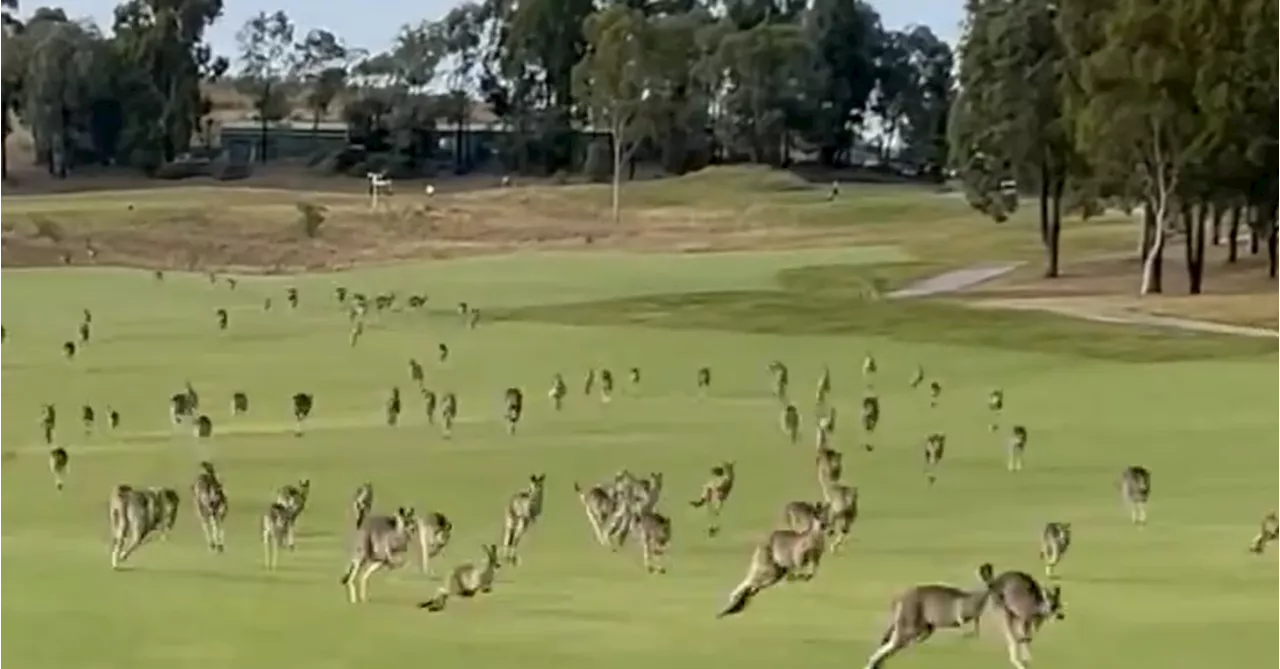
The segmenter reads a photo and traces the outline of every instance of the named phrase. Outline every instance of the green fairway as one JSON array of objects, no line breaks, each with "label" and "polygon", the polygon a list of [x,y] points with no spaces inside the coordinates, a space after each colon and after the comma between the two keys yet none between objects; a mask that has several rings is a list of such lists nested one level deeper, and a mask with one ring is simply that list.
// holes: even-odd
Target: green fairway
[{"label": "green fairway", "polygon": [[[1047,623],[1034,644],[1035,667],[1265,667],[1277,662],[1277,558],[1245,551],[1261,517],[1277,500],[1276,341],[1138,330],[1038,316],[877,299],[883,282],[922,271],[905,252],[888,247],[706,255],[528,254],[385,267],[302,277],[243,277],[234,291],[201,275],[102,269],[4,271],[3,388],[3,660],[21,669],[335,669],[365,665],[553,669],[597,667],[861,667],[883,633],[893,596],[922,581],[973,587],[979,562],[1039,575],[1038,534],[1046,521],[1073,522],[1074,544],[1060,568],[1067,620]],[[818,498],[812,450],[814,388],[823,364],[831,367],[847,476],[860,490],[861,516],[844,551],[826,558],[815,581],[773,587],[738,618],[714,618],[746,569],[753,545],[779,524],[786,501]],[[349,605],[338,579],[346,567],[352,492],[363,481],[373,482],[380,511],[407,505],[448,514],[456,529],[430,580],[410,566],[372,577],[369,604]],[[667,475],[661,510],[675,522],[667,575],[646,575],[635,544],[614,555],[595,544],[571,483],[597,483],[621,468]],[[499,539],[506,500],[535,472],[547,473],[546,510],[522,546],[522,565],[500,571],[493,593],[431,615],[412,606],[437,590],[441,573]],[[119,573],[109,569],[106,502],[110,489],[118,483],[175,486],[184,497],[174,536],[142,547]],[[963,669],[1008,666],[994,614],[977,640],[946,632],[892,660],[891,667]],[[263,568],[258,520],[278,487],[302,477],[314,482],[295,552],[283,552],[276,573]],[[231,498],[226,554],[206,550],[189,499],[196,462],[215,459]],[[336,285],[367,293],[429,294],[428,310],[373,314],[358,347],[348,346],[349,322],[332,295]],[[706,537],[702,513],[689,507],[711,464],[736,459],[739,478],[717,538]],[[461,418],[451,441],[427,424],[407,372],[411,356],[426,365],[428,387],[458,393]],[[862,357],[875,352],[883,414],[873,454],[858,448]],[[190,379],[216,429],[204,443],[169,424],[166,399]],[[792,394],[805,422],[800,446],[786,443],[765,365],[775,358],[790,366]],[[1117,490],[1120,470],[1138,463],[1154,473],[1150,525],[1131,526]],[[39,406],[48,401],[59,407],[58,441],[72,453],[68,489],[55,493],[39,431]],[[924,436],[945,430],[949,445],[937,485],[927,488],[920,469]],[[591,366],[611,368],[619,383],[614,402],[581,395],[582,377]],[[82,404],[120,410],[123,426],[84,437],[79,419]],[[1004,471],[1004,443],[1015,422],[1030,431],[1026,471]],[[518,434],[508,437],[501,422],[502,390],[523,387],[527,409]],[[299,391],[313,392],[317,404],[303,438],[294,438],[289,397]],[[61,356],[86,307],[93,311],[93,340],[70,362]],[[918,363],[944,386],[938,409],[907,383]],[[398,428],[383,425],[383,403],[392,385],[405,390],[406,412]],[[985,399],[995,386],[1007,393],[1002,429],[993,436]],[[571,387],[564,412],[553,413],[545,393],[559,371]],[[491,315],[468,331],[453,310],[461,300]],[[715,370],[712,391],[699,398],[694,373],[704,364]],[[247,392],[251,410],[233,419],[228,410],[233,391]],[[214,327],[217,308],[229,310],[229,330]],[[284,300],[289,285],[301,291],[297,311]],[[639,388],[626,382],[632,366],[644,371]],[[448,362],[435,361],[440,342],[452,348]]]}]

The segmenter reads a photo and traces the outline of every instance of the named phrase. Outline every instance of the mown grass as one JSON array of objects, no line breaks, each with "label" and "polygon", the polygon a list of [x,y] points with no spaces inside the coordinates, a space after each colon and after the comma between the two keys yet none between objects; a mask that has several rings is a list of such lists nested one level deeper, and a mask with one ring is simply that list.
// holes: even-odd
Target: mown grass
[{"label": "mown grass", "polygon": [[[178,272],[159,283],[140,271],[5,271],[3,370],[3,660],[28,669],[335,668],[369,664],[546,668],[858,666],[878,640],[894,593],[918,581],[970,584],[979,561],[1037,572],[1037,533],[1047,520],[1073,521],[1077,540],[1062,568],[1068,620],[1047,625],[1036,644],[1037,663],[1052,667],[1250,667],[1276,664],[1276,561],[1244,552],[1260,514],[1274,505],[1277,427],[1273,356],[1124,365],[1088,357],[1064,344],[1049,354],[959,344],[916,323],[926,307],[869,299],[919,267],[901,264],[856,272],[840,265],[891,260],[867,254],[856,261],[831,252],[772,259],[765,253],[696,266],[670,256],[649,256],[645,266],[569,254],[519,256],[287,278],[242,278],[237,290]],[[410,569],[375,576],[368,606],[349,607],[337,579],[345,565],[351,491],[362,481],[374,482],[380,509],[408,503],[449,513],[458,529],[437,570],[477,557],[479,543],[497,539],[505,499],[535,471],[549,474],[546,511],[524,546],[524,565],[501,572],[494,593],[431,618],[411,606],[440,585]],[[779,432],[765,363],[784,359],[808,427],[813,384],[824,364],[832,369],[850,480],[861,488],[862,515],[848,551],[825,561],[817,581],[767,592],[738,620],[712,617],[741,575],[753,544],[778,523],[783,502],[816,496],[808,444],[789,446]],[[331,296],[335,284],[366,292],[428,292],[439,309],[461,300],[513,317],[565,318],[566,308],[535,305],[679,290],[724,290],[728,275],[761,298],[725,297],[739,312],[699,296],[679,320],[740,318],[763,334],[610,325],[587,327],[486,318],[471,332],[448,313],[388,312],[373,319],[360,346],[347,346],[348,321]],[[175,536],[140,550],[127,571],[112,573],[107,560],[105,498],[116,482],[173,486],[185,492],[200,458],[216,460],[232,496],[228,553],[207,553],[189,507],[183,507]],[[662,508],[676,523],[667,576],[645,576],[633,548],[614,556],[594,545],[570,483],[603,479],[622,466],[668,475]],[[297,548],[272,575],[261,568],[257,517],[277,487],[305,475],[315,484]],[[460,394],[462,416],[455,439],[443,440],[412,400],[398,429],[382,424],[382,404],[392,384],[408,390],[407,360],[428,361],[428,385]],[[968,669],[1004,663],[998,632],[989,624],[978,641],[943,634],[901,659],[902,667]],[[702,534],[702,518],[686,506],[714,461],[737,459],[740,478],[717,539]],[[1120,468],[1139,462],[1155,472],[1152,523],[1141,531],[1128,524],[1114,485]],[[884,418],[871,455],[856,449],[861,356],[876,353]],[[165,398],[188,379],[198,388],[216,433],[203,444],[167,425]],[[70,486],[61,496],[52,489],[36,421],[43,401],[59,407],[58,441],[72,453]],[[644,370],[641,387],[621,386],[612,404],[580,395],[579,380],[590,366]],[[919,473],[919,441],[934,429],[950,436],[939,484],[929,489]],[[1015,422],[1030,428],[1029,469],[1016,477],[1002,470],[1004,429]],[[528,413],[517,437],[506,436],[499,420],[502,388],[523,387]],[[122,429],[82,435],[77,409],[85,403],[122,412]],[[318,405],[305,437],[293,438],[287,397],[301,389],[315,393]],[[94,310],[94,340],[71,362],[58,352],[86,306]],[[905,383],[917,363],[944,384],[942,403],[935,411]],[[1002,330],[1001,316],[955,321],[929,315],[927,325],[940,330]],[[553,413],[542,395],[557,371],[575,388],[565,412]],[[996,385],[1008,394],[1001,434],[989,433],[985,396]],[[713,392],[699,400],[692,380],[702,364],[714,369]],[[232,419],[227,402],[236,389],[250,393],[250,414]],[[1070,331],[1081,336],[1138,344],[1118,328]],[[1020,342],[1061,332],[1007,322]],[[231,311],[229,332],[214,329],[213,309]],[[594,308],[599,321],[620,322],[615,304]],[[431,363],[438,342],[451,345],[448,363]],[[301,291],[300,309],[285,307],[284,288]],[[1141,340],[1152,347],[1176,346],[1152,335]],[[1225,356],[1235,344],[1219,340],[1213,350]],[[808,319],[809,334],[794,334],[793,324]],[[764,290],[781,270],[781,290]]]},{"label": "mown grass", "polygon": [[1152,362],[1276,354],[1274,340],[1183,331],[1163,328],[1098,323],[1049,313],[975,309],[939,299],[888,300],[885,296],[889,289],[937,272],[939,266],[922,263],[900,263],[883,265],[828,265],[789,269],[778,274],[778,289],[661,294],[575,303],[532,306],[501,311],[500,318],[588,325],[629,325],[668,328],[725,330],[761,334],[802,335],[862,335],[925,343],[948,344],[1056,354],[1094,359],[1133,362]]}]

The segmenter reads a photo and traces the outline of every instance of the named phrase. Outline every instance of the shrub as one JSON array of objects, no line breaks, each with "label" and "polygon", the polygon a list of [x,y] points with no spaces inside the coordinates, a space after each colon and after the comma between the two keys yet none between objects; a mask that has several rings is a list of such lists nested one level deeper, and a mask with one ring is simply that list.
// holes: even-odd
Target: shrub
[{"label": "shrub", "polygon": [[53,221],[42,217],[36,217],[32,222],[35,229],[35,238],[45,238],[56,244],[62,241],[64,235],[60,226]]},{"label": "shrub", "polygon": [[311,240],[318,237],[322,226],[326,219],[327,210],[324,206],[308,202],[300,202],[296,205],[299,215],[298,222],[303,235]]},{"label": "shrub", "polygon": [[154,173],[154,178],[170,180],[178,180],[201,176],[207,176],[210,172],[210,165],[208,161],[198,160],[185,160],[166,163],[159,166]]}]

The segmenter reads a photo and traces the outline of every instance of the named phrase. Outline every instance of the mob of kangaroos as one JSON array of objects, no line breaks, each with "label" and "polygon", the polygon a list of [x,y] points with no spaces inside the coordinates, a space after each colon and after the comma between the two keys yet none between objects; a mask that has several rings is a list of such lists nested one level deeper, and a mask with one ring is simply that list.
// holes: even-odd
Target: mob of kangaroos
[{"label": "mob of kangaroos", "polygon": [[[763,591],[783,581],[806,581],[815,578],[825,553],[835,553],[848,538],[858,517],[858,488],[844,481],[845,456],[833,446],[836,418],[831,368],[824,365],[815,390],[817,445],[814,462],[821,498],[792,500],[783,506],[780,526],[752,547],[748,569],[717,616],[732,616],[745,610]],[[976,627],[988,611],[1000,617],[1012,665],[1019,669],[1027,667],[1032,639],[1046,620],[1064,618],[1060,587],[1044,587],[1023,571],[996,572],[990,563],[979,567],[980,584],[970,589],[935,584],[913,586],[894,599],[889,626],[867,662],[868,669],[877,669],[906,648],[923,642],[939,629]],[[367,601],[369,576],[380,569],[398,568],[410,559],[416,541],[422,574],[431,575],[431,565],[452,539],[453,523],[438,511],[419,515],[409,506],[388,515],[375,514],[373,485],[365,482],[350,500],[354,518],[350,562],[341,580],[352,602]],[[647,573],[663,573],[674,521],[657,510],[665,482],[661,471],[638,477],[624,468],[610,481],[588,486],[572,483],[597,543],[616,551],[636,536]],[[492,591],[498,568],[520,563],[519,548],[543,512],[546,475],[539,473],[506,501],[501,542],[482,545],[480,560],[453,567],[435,596],[418,605],[430,611],[442,611],[450,598],[466,598]],[[119,568],[149,540],[166,538],[176,523],[180,499],[176,489],[121,484],[113,488],[108,499],[112,568]],[[311,481],[305,478],[279,489],[260,517],[265,566],[275,570],[281,549],[294,549],[296,529],[311,494]],[[192,484],[192,503],[210,551],[224,552],[228,499],[224,483],[211,462],[202,461]],[[715,465],[690,506],[706,510],[708,536],[718,535],[720,516],[737,482],[733,460]],[[1022,470],[1028,428],[1005,423],[1005,393],[997,387],[986,396],[992,433],[1008,428],[1007,465],[1010,471]],[[190,426],[199,438],[213,435],[213,419],[200,412],[199,395],[189,381],[169,399],[169,421]],[[1152,472],[1136,464],[1120,472],[1121,495],[1135,525],[1146,523]],[[1047,579],[1053,579],[1072,542],[1072,523],[1057,521],[1044,524],[1038,548]],[[772,376],[771,394],[782,408],[781,425],[792,444],[799,440],[801,417],[789,394],[789,369],[776,359],[767,366]],[[860,405],[865,449],[869,452],[881,417],[881,400],[872,388],[878,364],[868,351],[861,366],[866,389]],[[41,425],[56,490],[63,490],[70,460],[67,448],[55,445],[56,409],[44,404]],[[615,387],[611,370],[592,367],[584,380],[584,393],[610,403]],[[1280,521],[1274,511],[1263,517],[1248,550],[1258,554],[1280,538]],[[513,385],[504,391],[502,420],[513,435],[523,415],[523,392]],[[925,439],[925,474],[932,484],[944,453],[946,434],[936,430]],[[410,357],[408,374],[423,396],[428,422],[434,422],[438,396],[425,386],[425,366]],[[298,436],[313,409],[313,395],[301,391],[290,398]],[[66,341],[63,351],[68,360],[89,349],[91,316],[86,310],[77,341]],[[445,391],[439,401],[443,433],[449,437],[457,414],[457,395]],[[548,394],[553,410],[562,411],[569,391],[563,375],[555,373]],[[384,413],[386,425],[397,425],[402,410],[400,388],[392,388]],[[700,367],[696,376],[696,391],[704,396],[711,388],[711,368]],[[367,297],[352,294],[356,326],[362,333]],[[94,406],[83,404],[81,413],[86,439],[97,423]],[[231,415],[248,412],[248,395],[240,390],[231,396]],[[378,310],[400,310],[394,293],[377,295],[374,304]],[[940,381],[929,380],[930,407],[936,408],[942,391]],[[639,367],[629,367],[629,389],[638,391],[641,375]],[[918,364],[909,386],[917,389],[928,380]],[[462,305],[466,325],[474,328],[479,312]],[[228,310],[215,310],[220,329],[228,328]],[[289,307],[299,307],[297,289],[287,291]],[[439,343],[439,362],[448,360],[448,346]],[[108,407],[111,427],[118,427],[119,415]],[[414,295],[408,302],[414,309],[426,303]],[[338,302],[348,303],[346,289],[338,288]]]}]

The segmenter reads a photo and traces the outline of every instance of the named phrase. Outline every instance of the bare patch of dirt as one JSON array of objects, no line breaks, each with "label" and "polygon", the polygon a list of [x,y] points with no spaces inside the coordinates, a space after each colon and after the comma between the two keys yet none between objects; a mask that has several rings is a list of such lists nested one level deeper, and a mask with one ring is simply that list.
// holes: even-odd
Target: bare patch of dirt
[{"label": "bare patch of dirt", "polygon": [[[638,209],[626,212],[621,222],[613,223],[605,203],[596,189],[533,187],[463,191],[433,197],[402,191],[374,212],[363,195],[212,188],[11,199],[3,227],[3,265],[15,267],[88,264],[215,271],[286,273],[324,270],[401,260],[499,253],[525,249],[601,249],[699,252],[816,246],[840,243],[840,233],[816,228],[780,227],[744,221],[733,212],[681,207]],[[304,236],[296,206],[302,199],[324,205],[328,214],[317,238]]]}]

